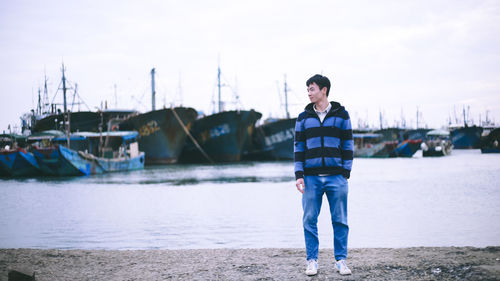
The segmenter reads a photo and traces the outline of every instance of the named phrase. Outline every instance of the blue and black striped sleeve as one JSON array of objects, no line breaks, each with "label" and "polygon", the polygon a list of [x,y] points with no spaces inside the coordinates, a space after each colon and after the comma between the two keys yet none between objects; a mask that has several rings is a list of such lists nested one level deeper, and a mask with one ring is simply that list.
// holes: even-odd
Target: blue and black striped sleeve
[{"label": "blue and black striped sleeve", "polygon": [[296,179],[303,178],[304,176],[305,149],[305,141],[306,141],[305,137],[304,120],[305,122],[304,114],[300,114],[297,119],[295,127],[294,155],[295,166],[294,164],[295,177]]},{"label": "blue and black striped sleeve", "polygon": [[345,178],[349,178],[352,167],[353,160],[353,156],[354,144],[351,123],[348,112],[346,110],[345,113],[346,115],[343,121],[342,128],[341,144],[342,148],[342,173]]}]

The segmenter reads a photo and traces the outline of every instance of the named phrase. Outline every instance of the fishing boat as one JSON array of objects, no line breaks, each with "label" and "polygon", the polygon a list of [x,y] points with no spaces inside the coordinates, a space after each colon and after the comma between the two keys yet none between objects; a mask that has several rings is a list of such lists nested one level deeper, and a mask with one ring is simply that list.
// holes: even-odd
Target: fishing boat
[{"label": "fishing boat", "polygon": [[500,128],[498,128],[491,130],[491,131],[488,135],[481,138],[481,143],[480,147],[482,153],[500,153]]},{"label": "fishing boat", "polygon": [[134,131],[118,131],[114,132],[105,132],[101,133],[89,132],[78,132],[73,135],[80,136],[88,141],[88,150],[82,151],[77,151],[62,145],[57,145],[59,157],[69,165],[65,165],[65,175],[79,176],[84,175],[90,175],[133,170],[143,169],[145,161],[144,152],[140,152],[136,139],[139,134]]},{"label": "fishing boat", "polygon": [[450,134],[452,143],[454,148],[461,149],[475,149],[480,148],[480,141],[483,128],[478,126],[468,126],[453,128],[451,128]]},{"label": "fishing boat", "polygon": [[285,119],[271,120],[260,126],[256,127],[250,141],[251,143],[244,153],[243,159],[248,160],[293,160],[294,156],[294,149],[293,151],[296,118],[287,118]]},{"label": "fishing boat", "polygon": [[404,139],[414,140],[418,140],[425,141],[426,135],[429,131],[433,130],[431,129],[423,128],[420,128],[416,129],[411,129],[404,132]]},{"label": "fishing boat", "polygon": [[186,141],[187,135],[186,133],[192,125],[197,116],[197,112],[193,108],[179,107],[155,110],[155,69],[151,69],[152,91],[152,111],[136,115],[132,115],[123,121],[118,126],[119,130],[133,131],[138,131],[139,135],[138,140],[140,150],[145,152],[147,165],[152,164],[165,164],[176,163]]},{"label": "fishing boat", "polygon": [[363,158],[380,157],[385,149],[386,145],[381,134],[370,133],[366,132],[353,132],[354,148],[354,152],[353,156]]},{"label": "fishing boat", "polygon": [[296,118],[291,118],[288,109],[288,86],[285,78],[284,86],[285,108],[285,118],[276,119],[270,118],[265,121],[262,125],[256,127],[252,135],[249,139],[248,144],[244,150],[242,158],[246,160],[294,160],[294,139]]},{"label": "fishing boat", "polygon": [[40,146],[35,146],[32,150],[43,175],[48,176],[71,176],[75,175],[74,167],[69,162],[62,158],[59,149],[60,145],[68,147],[75,151],[88,151],[89,143],[86,137],[79,135],[72,135],[68,136],[62,136],[55,137],[50,140],[50,145]]},{"label": "fishing boat", "polygon": [[189,163],[204,162],[233,162],[240,161],[244,145],[254,129],[255,123],[261,116],[262,114],[253,110],[247,111],[227,111],[221,112],[204,117],[195,121],[190,131],[194,139],[188,139],[180,157],[180,161]]},{"label": "fishing boat", "polygon": [[390,157],[411,157],[420,149],[422,141],[422,139],[416,139],[418,140],[410,139],[406,139],[398,144],[390,153]]},{"label": "fishing boat", "polygon": [[406,131],[405,129],[401,128],[391,127],[393,128],[385,128],[373,131],[373,133],[382,135],[382,139],[385,141],[397,141],[398,143],[404,140],[404,135]]},{"label": "fishing boat", "polygon": [[[382,128],[373,132],[373,133],[378,134],[382,136],[382,141],[385,145],[383,150],[377,153],[377,157],[411,157],[404,154],[406,152],[411,152],[413,146],[409,146],[408,143],[403,143],[404,139],[404,134],[406,130],[401,128],[393,127],[391,128]],[[399,151],[397,149],[399,145]],[[381,125],[382,127],[382,120]]]},{"label": "fishing boat", "polygon": [[423,157],[434,156],[445,156],[451,154],[452,149],[453,145],[450,139],[450,133],[445,130],[432,130],[427,133],[425,142],[423,142],[421,146],[423,153]]},{"label": "fishing boat", "polygon": [[34,132],[39,132],[49,130],[65,130],[64,126],[65,120],[69,121],[70,127],[74,131],[93,131],[97,132],[99,128],[99,124],[101,120],[100,115],[98,112],[85,111],[75,112],[67,113],[66,114],[59,111],[60,113],[53,114],[36,121],[31,131]]},{"label": "fishing boat", "polygon": [[71,88],[65,74],[65,68],[63,64],[62,70],[61,89],[63,96],[63,109],[58,108],[58,104],[53,103],[49,105],[48,100],[47,79],[45,79],[43,98],[39,89],[37,109],[23,117],[23,125],[22,123],[23,132],[27,130],[34,133],[51,130],[55,130],[66,131],[68,125],[71,132],[83,131],[98,132],[101,128],[104,132],[108,130],[107,126],[110,120],[115,119],[122,119],[137,112],[134,110],[127,110],[107,109],[107,102],[105,108],[96,112],[92,111],[73,111],[73,107],[80,104],[82,102],[75,102],[75,96],[78,96],[76,83],[74,86],[73,101],[68,104],[67,100],[68,90]]},{"label": "fishing boat", "polygon": [[240,161],[242,156],[243,150],[254,130],[256,121],[261,118],[262,114],[253,110],[243,110],[223,111],[221,99],[221,72],[219,66],[217,75],[218,83],[218,112],[207,116],[203,116],[196,120],[190,130],[190,136],[186,142],[180,157],[179,161],[191,163],[195,162],[231,162]]},{"label": "fishing boat", "polygon": [[104,109],[104,110],[95,112],[89,111],[80,111],[74,112],[53,114],[36,121],[32,129],[32,132],[38,132],[50,130],[65,130],[64,126],[65,122],[70,124],[69,125],[71,132],[85,131],[92,132],[98,132],[100,128],[101,123],[103,131],[111,130],[108,127],[109,122],[114,119],[124,119],[129,116],[135,114],[136,110],[112,110]]},{"label": "fishing boat", "polygon": [[453,148],[460,149],[475,149],[480,148],[481,136],[483,131],[482,127],[474,125],[471,126],[466,114],[465,108],[463,108],[463,125],[450,125],[449,127],[450,135],[450,139],[453,145]]},{"label": "fishing boat", "polygon": [[7,177],[26,177],[40,175],[40,170],[35,158],[32,153],[31,153],[26,150],[27,146],[26,136],[13,134],[2,134],[0,137],[0,176]]}]

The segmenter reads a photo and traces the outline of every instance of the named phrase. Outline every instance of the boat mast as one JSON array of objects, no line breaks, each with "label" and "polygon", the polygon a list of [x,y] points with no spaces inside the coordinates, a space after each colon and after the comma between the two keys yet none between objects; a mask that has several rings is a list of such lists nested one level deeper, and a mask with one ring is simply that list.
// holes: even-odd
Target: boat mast
[{"label": "boat mast", "polygon": [[64,107],[63,118],[64,126],[66,133],[67,139],[67,143],[68,149],[70,146],[70,115],[68,111],[67,110],[67,102],[66,89],[67,91],[66,85],[66,81],[64,64],[62,64],[62,76],[63,96],[63,100]]},{"label": "boat mast", "polygon": [[284,82],[284,88],[285,98],[285,102],[286,118],[289,119],[290,119],[290,115],[288,109],[288,95],[287,90],[288,92],[287,84],[286,75],[285,73]]},{"label": "boat mast", "polygon": [[155,88],[155,69],[154,67],[151,71],[151,79],[152,95],[152,110],[155,110],[155,97],[156,93]]},{"label": "boat mast", "polygon": [[44,88],[43,105],[43,110],[42,114],[49,113],[49,104],[48,91],[47,82],[48,80],[45,74]]},{"label": "boat mast", "polygon": [[218,73],[217,77],[218,81],[218,112],[221,112],[222,110],[221,93],[221,73],[220,66],[218,66]]},{"label": "boat mast", "polygon": [[465,110],[465,107],[463,107],[463,115],[464,127],[467,127],[467,122]]},{"label": "boat mast", "polygon": [[383,112],[379,111],[379,115],[380,129],[383,129],[383,120],[382,113]]},{"label": "boat mast", "polygon": [[64,64],[62,64],[62,77],[63,91],[64,107],[64,113],[68,112],[67,111],[67,107],[66,90],[67,90],[66,85],[65,71]]},{"label": "boat mast", "polygon": [[419,110],[417,105],[416,118],[416,129],[420,128],[419,127]]},{"label": "boat mast", "polygon": [[38,101],[37,110],[36,114],[39,115],[43,114],[42,113],[42,107],[41,94],[41,90],[42,89],[38,88]]}]

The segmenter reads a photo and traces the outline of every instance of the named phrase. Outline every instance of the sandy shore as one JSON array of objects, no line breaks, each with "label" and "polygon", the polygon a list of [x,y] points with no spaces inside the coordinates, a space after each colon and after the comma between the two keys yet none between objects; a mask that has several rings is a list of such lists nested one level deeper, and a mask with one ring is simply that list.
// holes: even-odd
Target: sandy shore
[{"label": "sandy shore", "polygon": [[7,280],[8,270],[20,268],[36,273],[36,280],[331,280],[335,279],[344,280],[500,280],[500,247],[475,248],[471,247],[441,247],[436,248],[420,247],[414,248],[388,249],[384,248],[350,249],[348,262],[353,272],[352,276],[341,276],[334,271],[332,261],[333,257],[331,249],[321,250],[319,260],[320,266],[319,275],[312,277],[304,276],[304,249],[246,249],[182,250],[144,250],[122,251],[98,250],[49,250],[27,249],[0,249],[0,280]]}]

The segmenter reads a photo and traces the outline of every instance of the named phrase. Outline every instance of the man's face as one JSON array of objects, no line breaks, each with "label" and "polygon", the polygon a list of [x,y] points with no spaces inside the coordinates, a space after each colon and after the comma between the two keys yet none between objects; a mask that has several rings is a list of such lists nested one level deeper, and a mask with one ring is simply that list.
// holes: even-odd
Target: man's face
[{"label": "man's face", "polygon": [[318,85],[314,82],[310,84],[307,89],[309,98],[312,103],[315,103],[320,100],[326,97],[326,87],[322,87],[324,88],[320,90]]}]

